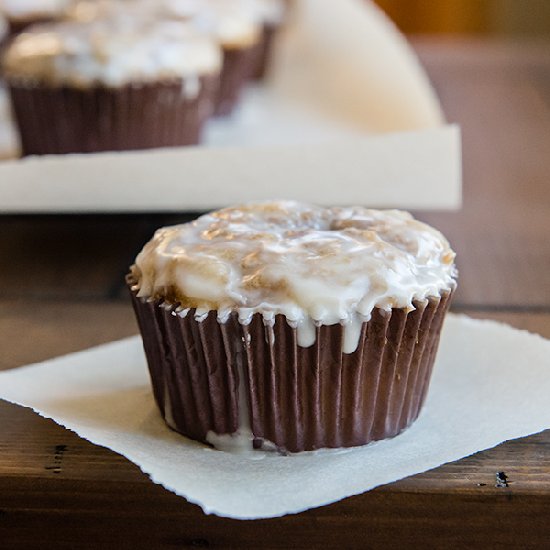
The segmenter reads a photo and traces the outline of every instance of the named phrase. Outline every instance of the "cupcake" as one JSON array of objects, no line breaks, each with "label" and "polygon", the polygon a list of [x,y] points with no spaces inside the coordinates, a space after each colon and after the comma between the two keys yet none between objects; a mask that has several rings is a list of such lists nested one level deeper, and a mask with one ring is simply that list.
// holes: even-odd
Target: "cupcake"
[{"label": "cupcake", "polygon": [[[129,17],[139,19],[183,21],[187,22],[199,32],[208,35],[220,45],[223,55],[219,90],[215,104],[215,114],[221,116],[231,114],[237,104],[243,89],[254,73],[259,62],[263,40],[263,23],[256,3],[261,0],[80,0],[69,12],[68,18],[84,21]],[[269,14],[265,9],[262,17],[267,18]]]},{"label": "cupcake", "polygon": [[49,22],[59,20],[64,17],[65,11],[69,6],[71,0],[0,0],[0,13],[3,13],[9,23],[10,34],[16,34],[22,31],[28,26],[36,23]]},{"label": "cupcake", "polygon": [[261,46],[263,34],[263,26],[258,16],[257,10],[249,0],[165,0],[161,3],[166,13],[175,16],[190,17],[193,25],[200,30],[213,36],[219,43],[223,52],[223,60],[218,98],[216,104],[215,115],[224,116],[231,114],[236,106],[242,93],[243,89],[252,76],[257,65],[258,55],[258,50]]},{"label": "cupcake", "polygon": [[401,211],[379,211],[362,208],[324,208],[283,201],[251,204],[213,212],[187,224],[160,229],[138,255],[127,279],[147,358],[156,403],[168,426],[185,436],[221,448],[259,448],[290,452],[356,446],[397,435],[416,419],[426,395],[443,322],[456,282],[453,252],[442,234]]},{"label": "cupcake", "polygon": [[8,46],[3,59],[4,71],[21,137],[23,155],[110,151],[189,145],[198,143],[203,125],[212,112],[217,91],[221,61],[221,50],[213,40],[196,32],[185,23],[160,21],[101,21],[89,23],[67,22],[37,26],[21,34]]}]

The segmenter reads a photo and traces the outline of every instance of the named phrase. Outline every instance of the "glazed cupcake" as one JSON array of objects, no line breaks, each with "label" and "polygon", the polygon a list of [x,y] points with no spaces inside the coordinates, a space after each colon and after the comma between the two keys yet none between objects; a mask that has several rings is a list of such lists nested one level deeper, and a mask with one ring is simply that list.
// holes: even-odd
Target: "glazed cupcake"
[{"label": "glazed cupcake", "polygon": [[231,114],[237,104],[243,89],[261,62],[264,39],[264,20],[274,19],[274,9],[258,9],[264,0],[79,0],[69,12],[68,18],[83,21],[91,21],[99,19],[128,18],[168,20],[189,22],[197,31],[206,34],[218,42],[223,52],[223,58],[219,90],[216,101],[215,114],[221,116]]},{"label": "glazed cupcake", "polygon": [[402,211],[379,211],[362,208],[324,208],[283,201],[245,205],[214,212],[187,224],[160,229],[138,255],[127,279],[145,350],[156,402],[168,425],[185,436],[221,448],[238,447],[272,449],[285,452],[356,446],[397,435],[417,418],[427,392],[443,320],[456,284],[455,256],[442,234]]},{"label": "glazed cupcake", "polygon": [[4,56],[4,71],[21,137],[23,155],[129,150],[198,144],[203,124],[212,113],[217,92],[222,53],[216,43],[183,23],[162,21],[102,21],[90,23],[66,22],[33,27],[20,35],[8,46]]},{"label": "glazed cupcake", "polygon": [[173,14],[187,15],[191,17],[192,24],[203,32],[210,34],[217,40],[223,50],[223,60],[219,92],[216,104],[215,115],[224,116],[231,114],[237,105],[245,85],[251,78],[256,68],[258,56],[258,49],[261,45],[263,34],[263,26],[258,17],[256,9],[248,0],[165,0],[164,7]]},{"label": "glazed cupcake", "polygon": [[10,34],[13,35],[23,31],[26,27],[36,23],[50,22],[62,19],[72,0],[0,0],[0,14],[4,14],[9,24]]}]

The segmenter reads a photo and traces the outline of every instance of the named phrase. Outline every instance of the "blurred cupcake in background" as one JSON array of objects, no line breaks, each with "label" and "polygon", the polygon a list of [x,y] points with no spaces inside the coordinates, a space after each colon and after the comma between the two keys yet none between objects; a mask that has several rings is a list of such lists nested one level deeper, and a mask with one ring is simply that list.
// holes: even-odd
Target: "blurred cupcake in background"
[{"label": "blurred cupcake in background", "polygon": [[231,114],[236,106],[246,84],[253,75],[258,57],[258,49],[261,45],[263,28],[250,4],[241,0],[201,0],[200,8],[193,17],[193,24],[204,32],[211,34],[218,40],[223,52],[223,60],[219,92],[216,105],[215,114],[219,116],[223,116]]},{"label": "blurred cupcake in background", "polygon": [[100,19],[136,18],[186,21],[193,25],[198,31],[212,36],[221,46],[223,53],[223,61],[216,110],[216,115],[228,115],[233,111],[247,82],[252,78],[261,78],[265,75],[275,36],[284,18],[287,3],[283,0],[79,0],[68,11],[68,19],[88,22]]},{"label": "blurred cupcake in background", "polygon": [[22,31],[30,25],[36,23],[56,21],[62,19],[71,3],[71,0],[0,0],[0,11],[5,17],[9,24],[10,34],[16,34]]},{"label": "blurred cupcake in background", "polygon": [[162,0],[73,0],[65,14],[65,19],[82,23],[100,20],[149,19],[158,15]]},{"label": "blurred cupcake in background", "polygon": [[222,56],[217,42],[183,22],[118,18],[84,23],[71,21],[34,26],[21,34],[8,46],[3,57],[4,71],[21,137],[23,155],[127,150],[198,144],[203,125],[213,111],[218,87]]},{"label": "blurred cupcake in background", "polygon": [[[244,41],[250,45],[255,44],[256,50],[256,59],[249,75],[255,78],[260,78],[265,75],[272,52],[274,37],[284,21],[288,10],[288,2],[284,0],[149,0],[155,3],[167,15],[173,17],[198,17],[198,23],[208,31],[216,34],[225,50],[234,49]],[[259,39],[256,43],[255,36],[259,31]]]},{"label": "blurred cupcake in background", "polygon": [[[223,52],[223,58],[219,90],[214,114],[223,116],[231,114],[238,102],[244,88],[254,72],[259,48],[262,40],[263,24],[259,18],[257,6],[250,0],[134,0],[133,13],[145,14],[150,18],[152,14],[161,19],[184,20],[190,23],[197,31],[208,35],[218,42]],[[132,4],[132,0],[121,0],[125,6]]]}]

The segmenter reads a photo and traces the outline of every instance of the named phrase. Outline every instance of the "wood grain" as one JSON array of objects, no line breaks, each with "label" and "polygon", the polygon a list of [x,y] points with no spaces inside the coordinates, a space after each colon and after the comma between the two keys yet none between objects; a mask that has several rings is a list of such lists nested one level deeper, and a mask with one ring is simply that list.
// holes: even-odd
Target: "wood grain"
[{"label": "wood grain", "polygon": [[550,163],[550,91],[541,85],[541,74],[550,74],[550,56],[547,49],[540,48],[539,64],[534,61],[536,45],[526,46],[526,65],[520,63],[523,46],[502,46],[504,54],[512,50],[510,60],[491,43],[487,46],[487,60],[479,43],[468,44],[461,51],[461,41],[441,45],[447,57],[425,43],[418,46],[421,56],[429,68],[432,79],[441,97],[449,120],[460,123],[463,133],[464,163],[464,207],[460,212],[448,214],[419,213],[420,217],[438,227],[449,237],[457,252],[460,271],[460,287],[455,301],[463,307],[474,306],[550,309],[550,240],[548,236],[550,205],[548,178]]},{"label": "wood grain", "polygon": [[[438,548],[462,546],[491,547],[504,546],[541,548],[550,532],[546,518],[550,510],[550,432],[504,444],[496,448],[326,507],[279,519],[243,522],[203,515],[199,508],[151,483],[137,467],[115,453],[90,444],[50,421],[0,401],[0,424],[10,428],[0,434],[0,548],[96,548],[100,547],[155,548],[213,547],[222,548],[350,548],[397,547],[403,543]],[[509,479],[509,488],[495,488],[495,472],[505,471]]]},{"label": "wood grain", "polygon": [[[284,518],[262,521],[240,522],[204,515],[201,510],[149,481],[136,466],[115,453],[92,444],[25,409],[0,401],[0,549],[65,548],[315,548],[400,548],[406,545],[423,548],[496,547],[543,548],[550,538],[550,431],[516,441],[332,505]],[[462,124],[464,133],[465,190],[463,211],[455,213],[418,212],[419,216],[446,232],[459,254],[460,288],[453,310],[482,318],[491,318],[550,337],[550,187],[550,48],[531,45],[525,47],[476,41],[439,42],[427,41],[416,45],[444,102],[449,118]],[[173,216],[0,217],[0,371],[135,334],[136,327],[123,284],[123,276],[134,255],[157,226],[189,219],[189,215]],[[509,487],[495,487],[495,472],[508,474]]]},{"label": "wood grain", "polygon": [[27,300],[0,300],[0,309],[0,370],[11,368],[44,360],[136,334],[137,327],[129,301],[125,302],[64,301],[58,300],[26,301]]},{"label": "wood grain", "polygon": [[187,221],[197,216],[185,213],[180,216],[75,215],[55,216],[48,215],[10,216],[0,216],[0,258],[5,258],[0,275],[0,299],[50,300],[68,298],[84,301],[101,299],[108,300],[121,295],[125,275],[139,250],[159,226]]}]

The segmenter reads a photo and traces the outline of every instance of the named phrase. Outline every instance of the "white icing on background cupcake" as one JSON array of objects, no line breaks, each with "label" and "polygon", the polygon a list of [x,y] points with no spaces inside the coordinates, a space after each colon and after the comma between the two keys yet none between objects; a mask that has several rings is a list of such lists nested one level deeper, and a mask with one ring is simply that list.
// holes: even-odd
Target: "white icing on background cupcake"
[{"label": "white icing on background cupcake", "polygon": [[77,87],[85,87],[97,84],[114,87],[128,83],[153,82],[165,79],[179,79],[217,73],[221,65],[221,50],[214,40],[198,32],[183,22],[168,21],[120,20],[97,20],[92,23],[66,22],[37,25],[18,36],[9,47],[4,57],[4,69],[8,78],[23,79],[53,85],[67,85]]},{"label": "white icing on background cupcake", "polygon": [[413,302],[438,296],[455,285],[454,253],[440,232],[414,219],[408,213],[394,210],[380,211],[359,207],[343,208],[324,208],[288,201],[255,203],[214,212],[201,217],[192,223],[160,229],[137,257],[132,269],[139,297],[179,302],[182,316],[191,308],[196,308],[196,316],[199,320],[212,310],[217,310],[219,322],[224,322],[232,312],[237,312],[241,323],[247,324],[255,313],[261,313],[266,324],[272,324],[276,315],[282,314],[292,326],[296,326],[300,346],[308,347],[315,342],[315,326],[341,323],[345,328],[344,352],[351,353],[356,349],[362,324],[370,318],[373,309],[414,308]]},{"label": "white icing on background cupcake", "polygon": [[0,0],[0,13],[3,13],[10,21],[19,22],[23,22],[42,19],[56,18],[62,16],[71,3],[71,0]]},{"label": "white icing on background cupcake", "polygon": [[147,20],[158,19],[188,21],[198,30],[214,37],[225,48],[252,46],[258,42],[263,24],[266,23],[275,24],[282,21],[284,10],[280,0],[79,0],[67,13],[68,19],[87,22],[103,19],[119,20],[140,18]]}]

